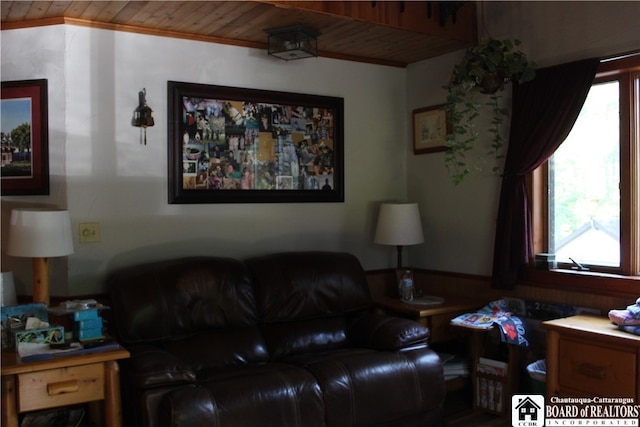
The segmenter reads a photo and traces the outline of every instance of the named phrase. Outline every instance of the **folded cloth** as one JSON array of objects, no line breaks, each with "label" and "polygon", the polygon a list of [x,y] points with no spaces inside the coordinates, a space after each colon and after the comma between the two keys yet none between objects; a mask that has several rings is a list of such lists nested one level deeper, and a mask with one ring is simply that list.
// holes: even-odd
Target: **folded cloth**
[{"label": "folded cloth", "polygon": [[627,310],[609,310],[608,316],[611,321],[617,325],[640,325],[640,318],[634,315],[631,311]]},{"label": "folded cloth", "polygon": [[632,325],[630,326],[640,325],[640,296],[634,304],[629,305],[626,309],[618,309],[620,310],[613,309],[609,311],[608,316],[611,321],[616,324],[621,326],[624,325]]},{"label": "folded cloth", "polygon": [[636,326],[625,326],[622,325],[618,326],[618,328],[623,331],[631,333],[636,335],[640,335],[640,327]]},{"label": "folded cloth", "polygon": [[640,319],[640,306],[636,301],[636,304],[630,305],[627,308],[627,309],[631,314],[634,317]]},{"label": "folded cloth", "polygon": [[494,323],[498,324],[502,342],[527,347],[529,346],[529,341],[527,335],[527,327],[523,320],[513,315],[508,310],[508,306],[505,299],[493,301],[475,313],[468,313],[458,316],[450,321],[452,324],[477,329],[489,329],[493,327]]}]

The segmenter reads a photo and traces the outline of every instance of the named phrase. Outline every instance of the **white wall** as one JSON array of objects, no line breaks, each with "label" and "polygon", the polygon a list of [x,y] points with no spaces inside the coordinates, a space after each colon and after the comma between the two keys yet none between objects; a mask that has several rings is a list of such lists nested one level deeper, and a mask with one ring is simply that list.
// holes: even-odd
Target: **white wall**
[{"label": "white wall", "polygon": [[[79,245],[75,229],[76,253],[67,259],[55,259],[52,295],[76,295],[104,291],[102,280],[108,269],[145,260],[190,254],[242,256],[279,250],[298,249],[348,250],[359,256],[367,269],[392,267],[395,263],[394,250],[370,243],[380,201],[417,201],[421,207],[426,243],[405,249],[411,266],[475,274],[490,274],[500,180],[489,173],[477,174],[456,188],[449,182],[441,153],[413,156],[411,149],[411,110],[443,103],[446,95],[443,89],[453,66],[462,56],[462,51],[411,65],[407,70],[319,58],[287,63],[267,57],[264,51],[69,26],[2,31],[2,80],[49,78],[50,133],[52,192],[50,197],[6,197],[2,198],[3,242],[6,234],[6,219],[11,206],[47,205],[70,208],[73,222],[100,222],[102,242]],[[345,204],[167,205],[167,135],[166,80],[277,90],[345,97]],[[640,2],[526,2],[483,2],[487,32],[496,38],[517,38],[523,41],[523,48],[541,67],[592,56],[604,56],[640,48]],[[139,90],[144,87],[157,124],[148,130],[149,146],[139,146],[140,130],[129,125]],[[15,271],[20,293],[30,293],[30,261],[8,257],[2,252],[2,271]]]},{"label": "white wall", "polygon": [[[281,250],[317,249],[350,251],[358,255],[367,269],[392,267],[395,249],[372,244],[372,235],[379,202],[391,200],[403,201],[406,197],[406,157],[401,154],[407,149],[404,69],[319,58],[288,62],[269,57],[259,50],[71,26],[51,26],[2,32],[2,80],[49,78],[50,145],[53,181],[51,197],[2,197],[3,232],[10,208],[27,204],[52,205],[70,209],[74,226],[75,253],[66,259],[55,259],[51,295],[79,295],[105,291],[103,279],[110,269],[143,261],[197,254],[243,257]],[[345,203],[168,205],[167,200],[167,80],[344,97],[345,110]],[[148,146],[140,145],[140,129],[131,126],[131,118],[138,101],[138,91],[145,87],[148,103],[154,110],[155,126],[147,129]],[[30,294],[31,272],[30,261],[6,256],[3,250],[2,271],[14,271],[19,293]],[[101,242],[78,244],[77,225],[82,222],[100,222]]]},{"label": "white wall", "polygon": [[496,38],[519,38],[523,43],[522,47],[538,65],[542,67],[594,57],[604,57],[640,49],[640,1],[557,1],[481,2],[485,7],[485,20],[487,33]]},{"label": "white wall", "polygon": [[[408,154],[408,199],[420,203],[425,231],[425,244],[416,247],[410,254],[410,263],[415,266],[440,270],[485,275],[491,275],[495,227],[501,180],[489,172],[476,173],[455,188],[451,183],[444,167],[444,153],[417,155]],[[575,1],[567,2],[545,1],[537,2],[531,1],[499,2],[479,2],[479,15],[484,11],[486,27],[479,24],[480,37],[490,34],[494,38],[514,38],[522,41],[521,49],[541,67],[592,57],[603,57],[640,49],[640,2]],[[407,70],[407,105],[409,110],[445,103],[446,91],[441,88],[447,83],[452,67],[463,57],[463,51],[410,65]],[[490,135],[486,131],[478,143],[487,147]],[[510,100],[510,89],[505,92],[505,101]],[[489,119],[484,114],[484,124]]]},{"label": "white wall", "polygon": [[[490,172],[475,172],[459,185],[453,185],[444,163],[444,152],[417,155],[409,154],[408,165],[408,175],[409,199],[420,204],[426,243],[411,249],[410,256],[411,265],[441,270],[480,274],[488,274],[487,265],[491,265],[493,241],[500,181],[491,171],[492,165],[483,165],[483,169]],[[407,100],[410,111],[425,107],[443,104],[446,98],[446,92],[442,87],[446,82],[452,68],[463,56],[463,52],[457,52],[409,66],[407,74]],[[481,139],[480,144],[483,148],[474,151],[480,153],[488,151],[487,141]],[[479,121],[479,132],[486,127]],[[470,161],[482,162],[482,157],[475,160],[471,157]],[[505,98],[510,99],[510,92],[506,91]]]}]

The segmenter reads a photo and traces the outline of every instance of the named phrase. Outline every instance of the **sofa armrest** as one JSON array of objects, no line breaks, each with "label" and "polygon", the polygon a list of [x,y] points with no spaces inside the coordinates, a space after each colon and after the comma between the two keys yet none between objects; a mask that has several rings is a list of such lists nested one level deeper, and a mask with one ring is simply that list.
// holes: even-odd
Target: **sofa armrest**
[{"label": "sofa armrest", "polygon": [[163,386],[171,386],[180,384],[193,383],[196,381],[196,373],[184,362],[172,354],[157,347],[144,345],[129,348],[131,356],[127,361],[128,375],[136,388],[146,389]]},{"label": "sofa armrest", "polygon": [[399,350],[411,347],[426,345],[426,342],[429,337],[429,330],[416,321],[384,315],[368,313],[356,319],[350,324],[348,332],[349,339],[354,345],[364,347],[381,350]]}]

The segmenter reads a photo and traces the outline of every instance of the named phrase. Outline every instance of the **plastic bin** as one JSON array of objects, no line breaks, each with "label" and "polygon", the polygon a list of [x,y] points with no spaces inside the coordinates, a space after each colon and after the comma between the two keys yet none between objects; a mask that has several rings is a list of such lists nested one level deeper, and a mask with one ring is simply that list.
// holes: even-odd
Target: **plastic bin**
[{"label": "plastic bin", "polygon": [[531,379],[531,391],[535,394],[539,394],[546,395],[546,361],[543,359],[532,363],[527,366],[527,371]]}]

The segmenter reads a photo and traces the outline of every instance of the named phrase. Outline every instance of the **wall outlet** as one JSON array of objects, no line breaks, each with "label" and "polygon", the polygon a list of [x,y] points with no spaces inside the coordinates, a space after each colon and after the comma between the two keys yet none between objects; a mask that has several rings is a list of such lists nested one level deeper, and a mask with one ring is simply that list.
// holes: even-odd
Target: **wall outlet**
[{"label": "wall outlet", "polygon": [[85,243],[100,242],[100,230],[99,223],[80,223],[79,228],[79,239],[80,243]]}]

